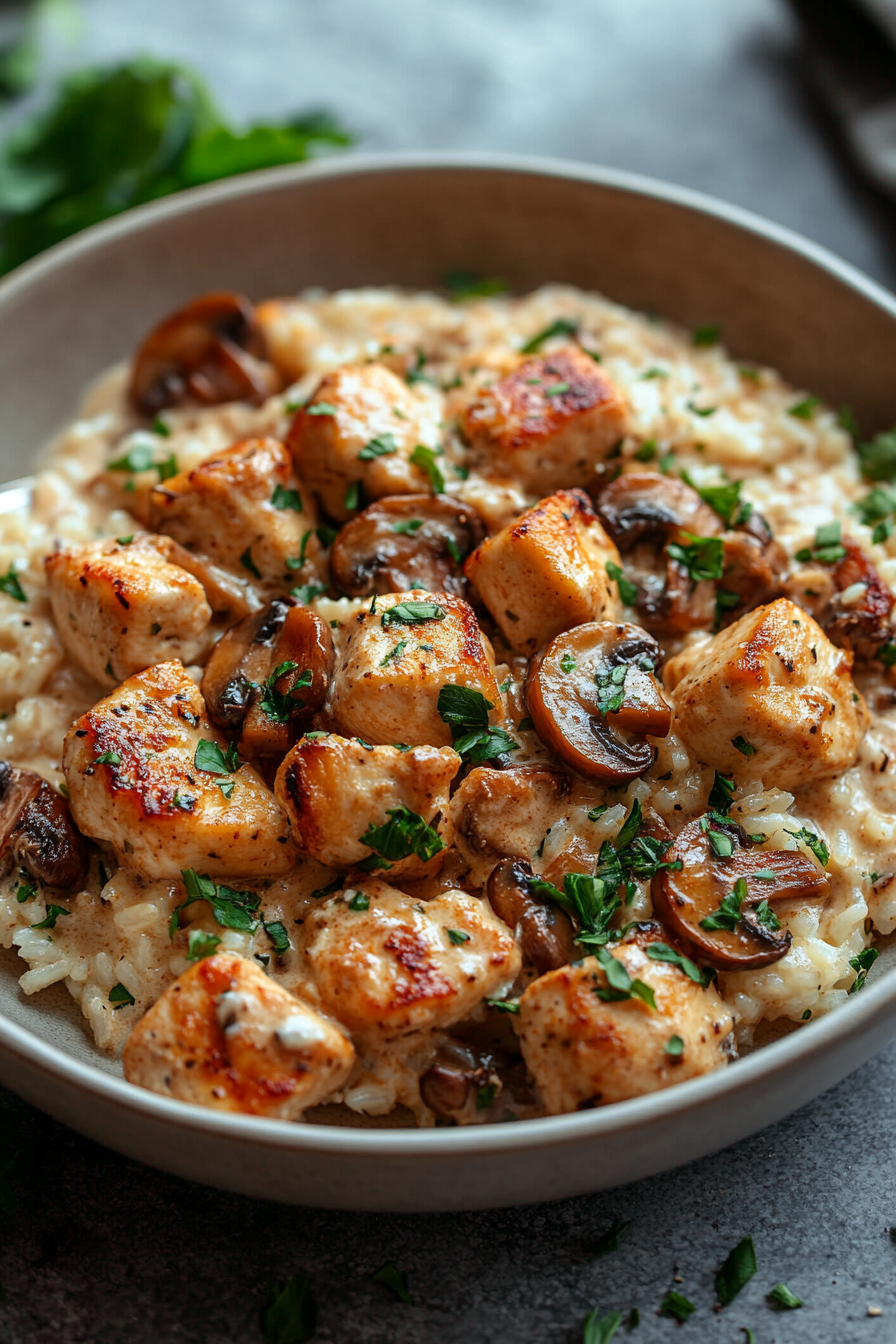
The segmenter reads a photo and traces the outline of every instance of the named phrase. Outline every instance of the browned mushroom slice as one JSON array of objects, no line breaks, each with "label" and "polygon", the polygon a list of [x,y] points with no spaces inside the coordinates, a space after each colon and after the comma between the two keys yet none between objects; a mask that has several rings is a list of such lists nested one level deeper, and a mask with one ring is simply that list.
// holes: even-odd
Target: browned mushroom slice
[{"label": "browned mushroom slice", "polygon": [[718,625],[726,625],[736,620],[749,609],[769,603],[781,594],[782,579],[788,563],[787,553],[774,538],[764,518],[754,510],[743,524],[723,534],[723,572],[718,587],[718,606],[715,614]]},{"label": "browned mushroom slice", "polygon": [[433,1063],[420,1080],[420,1092],[424,1103],[441,1119],[461,1124],[489,1123],[531,1111],[535,1104],[534,1092],[522,1060],[501,1049],[487,1049],[449,1039],[440,1046]]},{"label": "browned mushroom slice", "polygon": [[292,597],[276,598],[267,607],[243,619],[222,637],[205,666],[201,688],[211,720],[223,729],[240,730],[239,747],[248,754],[260,757],[287,753],[299,726],[306,723],[323,702],[334,663],[332,639],[328,625],[310,608],[298,605]]},{"label": "browned mushroom slice", "polygon": [[833,569],[832,578],[836,591],[823,614],[820,622],[831,640],[838,645],[854,649],[863,656],[870,656],[893,635],[889,624],[895,598],[869,558],[856,542],[844,537],[841,543],[846,552]]},{"label": "browned mushroom slice", "polygon": [[647,737],[666,737],[671,726],[671,713],[654,673],[663,658],[657,642],[637,625],[598,622],[581,625],[559,635],[531,659],[526,688],[527,705],[536,730],[546,745],[561,759],[586,776],[614,783],[635,779],[650,767],[656,755]]},{"label": "browned mushroom slice", "polygon": [[751,849],[740,827],[720,823],[710,814],[685,826],[664,858],[667,865],[682,863],[679,871],[668,866],[653,877],[652,898],[657,915],[696,958],[722,971],[759,969],[785,956],[793,936],[782,927],[770,906],[781,899],[824,899],[830,892],[828,880],[811,859],[797,851]]},{"label": "browned mushroom slice", "polygon": [[569,918],[556,907],[540,900],[533,894],[530,885],[533,874],[530,864],[524,859],[508,858],[497,865],[488,879],[487,894],[493,910],[508,927],[518,931],[523,958],[541,975],[569,963],[572,958],[574,934]]},{"label": "browned mushroom slice", "polygon": [[137,410],[149,418],[164,409],[191,401],[205,405],[237,400],[262,401],[276,389],[278,381],[272,366],[264,361],[262,340],[250,301],[237,293],[213,292],[201,296],[169,316],[147,335],[135,356],[128,396]]},{"label": "browned mushroom slice", "polygon": [[86,845],[71,816],[68,803],[37,774],[0,761],[0,849],[37,879],[51,887],[68,890],[81,886],[86,879],[88,864]]},{"label": "browned mushroom slice", "polygon": [[332,548],[330,562],[333,581],[340,590],[351,597],[423,589],[466,596],[467,585],[462,572],[463,561],[484,538],[484,527],[474,508],[446,495],[404,495],[379,498],[342,529]]},{"label": "browned mushroom slice", "polygon": [[634,471],[621,474],[602,491],[597,506],[598,513],[616,544],[623,553],[642,543],[662,545],[669,541],[680,540],[683,533],[705,537],[719,535],[723,530],[721,520],[712,508],[704,502],[693,488],[677,478],[647,471]]}]

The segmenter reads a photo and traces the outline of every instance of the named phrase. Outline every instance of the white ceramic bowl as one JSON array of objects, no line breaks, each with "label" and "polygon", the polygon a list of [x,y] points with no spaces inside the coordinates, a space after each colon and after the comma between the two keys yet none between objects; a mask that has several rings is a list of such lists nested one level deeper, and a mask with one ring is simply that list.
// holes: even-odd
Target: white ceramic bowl
[{"label": "white ceramic bowl", "polygon": [[[305,288],[395,283],[414,288],[433,287],[452,268],[502,276],[519,292],[548,281],[567,281],[686,324],[721,323],[732,354],[765,362],[834,404],[851,403],[866,434],[896,422],[896,300],[816,245],[744,213],[690,192],[616,172],[548,161],[430,154],[351,158],[251,175],[162,201],[84,233],[23,267],[0,285],[0,467],[6,480],[26,474],[38,446],[74,411],[80,392],[93,376],[128,353],[139,336],[162,314],[204,289],[235,288],[258,298]],[[118,1065],[91,1047],[74,1003],[60,986],[26,1000],[17,987],[22,962],[11,952],[0,954],[0,1081],[60,1120],[113,1148],[179,1175],[253,1195],[313,1206],[416,1211],[511,1205],[584,1193],[673,1167],[743,1138],[798,1107],[857,1068],[896,1031],[896,972],[882,955],[865,990],[838,1010],[714,1075],[608,1108],[510,1125],[420,1131],[288,1124],[192,1108],[126,1085]],[[22,507],[22,487],[0,494],[0,509]]]}]

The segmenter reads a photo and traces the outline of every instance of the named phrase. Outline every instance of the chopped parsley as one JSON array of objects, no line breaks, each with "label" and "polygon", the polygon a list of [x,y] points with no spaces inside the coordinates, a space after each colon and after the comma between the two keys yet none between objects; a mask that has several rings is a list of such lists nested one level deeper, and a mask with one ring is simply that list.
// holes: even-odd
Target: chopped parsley
[{"label": "chopped parsley", "polygon": [[830,856],[829,847],[819,836],[806,827],[802,827],[798,832],[787,831],[788,834],[805,844],[817,858],[822,867],[826,867]]},{"label": "chopped parsley", "polygon": [[214,954],[221,942],[220,938],[213,934],[208,933],[200,929],[190,929],[188,936],[187,960],[192,962],[203,959]]},{"label": "chopped parsley", "polygon": [[393,1261],[387,1261],[381,1268],[372,1275],[372,1280],[385,1286],[397,1300],[407,1304],[412,1302],[407,1283],[407,1275],[398,1269]]},{"label": "chopped parsley", "polygon": [[488,297],[504,293],[508,290],[507,282],[499,278],[479,278],[472,273],[462,270],[456,270],[445,275],[444,284],[453,302],[460,302],[479,297]]},{"label": "chopped parsley", "polygon": [[856,979],[847,992],[850,994],[860,991],[865,985],[869,971],[879,955],[878,951],[873,948],[867,948],[849,960],[850,967],[857,972]]},{"label": "chopped parsley", "polygon": [[[698,407],[693,401],[689,400],[686,403],[686,408],[699,417],[706,418],[715,414],[717,407],[713,406],[707,407]],[[697,445],[699,450],[702,447]]]},{"label": "chopped parsley", "polygon": [[604,718],[608,714],[618,712],[624,702],[625,692],[625,682],[628,671],[628,664],[623,663],[611,668],[607,673],[595,677],[598,693],[598,711]]},{"label": "chopped parsley", "polygon": [[17,574],[12,564],[5,575],[0,576],[0,590],[19,603],[27,603],[28,599],[22,587]]},{"label": "chopped parsley", "polygon": [[663,1052],[671,1057],[679,1057],[683,1054],[684,1048],[684,1042],[681,1036],[674,1034],[666,1041]]},{"label": "chopped parsley", "polygon": [[317,598],[326,594],[327,590],[325,585],[310,583],[299,585],[291,589],[291,595],[297,597],[305,606]]},{"label": "chopped parsley", "polygon": [[180,926],[180,912],[196,901],[204,900],[209,902],[215,920],[221,927],[233,929],[240,932],[254,933],[259,924],[250,917],[261,905],[260,899],[254,892],[235,890],[223,884],[217,884],[207,875],[198,875],[193,868],[180,871],[188,898],[175,907],[169,922],[169,935],[172,939]]},{"label": "chopped parsley", "polygon": [[389,431],[372,438],[358,453],[358,459],[364,461],[373,460],[380,457],[394,455],[398,452],[398,445],[395,436]]},{"label": "chopped parsley", "polygon": [[155,448],[147,443],[137,442],[124,455],[107,463],[106,470],[126,472],[134,474],[153,468],[155,464]]},{"label": "chopped parsley", "polygon": [[276,920],[270,921],[262,919],[263,928],[272,942],[274,953],[280,957],[290,950],[291,944],[287,931],[282,921]]},{"label": "chopped parsley", "polygon": [[325,401],[320,401],[306,407],[306,414],[314,416],[336,416],[338,412],[336,407]]},{"label": "chopped parsley", "polygon": [[362,504],[361,493],[361,482],[357,480],[349,482],[345,492],[343,504],[345,509],[349,511],[356,511],[360,509]]},{"label": "chopped parsley", "polygon": [[577,666],[576,660],[568,651],[561,656],[560,665],[561,671],[567,674],[571,673]]},{"label": "chopped parsley", "polygon": [[235,785],[235,780],[218,780],[217,784],[225,799],[229,800],[233,792]]},{"label": "chopped parsley", "polygon": [[435,450],[419,443],[414,449],[410,457],[410,462],[416,466],[428,476],[434,494],[444,493],[445,489],[444,477],[437,463],[437,454]]},{"label": "chopped parsley", "polygon": [[579,323],[565,318],[558,318],[531,338],[521,348],[521,354],[529,355],[537,353],[548,340],[561,336],[576,338],[579,330]]},{"label": "chopped parsley", "polygon": [[114,1005],[113,1012],[135,1004],[135,998],[127,989],[124,985],[118,982],[111,989],[108,996],[108,1002]]},{"label": "chopped parsley", "polygon": [[170,427],[160,416],[156,416],[151,427],[153,433],[160,437],[166,438],[170,437],[172,431]]},{"label": "chopped parsley", "polygon": [[338,530],[326,524],[321,524],[315,530],[316,535],[321,544],[324,548],[328,548],[332,546],[338,535]]},{"label": "chopped parsley", "polygon": [[239,557],[240,564],[251,574],[257,579],[261,579],[262,576],[260,571],[252,558],[251,547],[247,547],[245,551]]},{"label": "chopped parsley", "polygon": [[746,1236],[732,1249],[719,1269],[715,1278],[715,1287],[718,1300],[723,1307],[730,1304],[756,1273],[757,1267],[754,1245],[751,1236]]},{"label": "chopped parsley", "polygon": [[657,446],[655,440],[650,439],[643,442],[637,449],[634,454],[634,459],[640,462],[648,462],[654,460],[657,454]]},{"label": "chopped parsley", "polygon": [[116,539],[117,545],[126,546],[133,542],[134,538],[134,534],[122,537],[117,537]]},{"label": "chopped parsley", "polygon": [[409,642],[409,639],[403,639],[396,644],[383,658],[379,664],[380,668],[387,666],[391,663],[400,659]]},{"label": "chopped parsley", "polygon": [[846,549],[841,543],[841,524],[837,521],[820,526],[816,531],[814,543],[811,547],[805,547],[795,553],[795,559],[802,563],[813,562],[823,564],[835,564],[846,556]]},{"label": "chopped parsley", "polygon": [[734,840],[725,832],[712,829],[707,824],[704,828],[708,840],[716,856],[723,858],[729,858],[733,856],[734,850]]},{"label": "chopped parsley", "polygon": [[308,1344],[316,1332],[317,1320],[317,1306],[310,1277],[302,1273],[291,1277],[286,1282],[272,1285],[269,1289],[267,1302],[261,1313],[261,1325],[263,1344]]},{"label": "chopped parsley", "polygon": [[599,1309],[595,1309],[583,1320],[582,1344],[609,1344],[615,1335],[622,1321],[622,1314],[617,1311],[604,1316],[599,1316]]},{"label": "chopped parsley", "polygon": [[724,543],[720,537],[701,537],[685,532],[683,534],[687,539],[686,544],[671,543],[666,547],[669,556],[683,566],[694,583],[703,580],[718,580],[722,577],[724,561]]},{"label": "chopped parsley", "polygon": [[716,769],[713,784],[710,791],[708,801],[709,807],[723,814],[728,813],[735,788],[735,780],[725,777]]},{"label": "chopped parsley", "polygon": [[35,929],[54,929],[59,916],[69,916],[71,911],[59,905],[50,902],[47,906],[47,913],[44,919],[30,926]]},{"label": "chopped parsley", "polygon": [[[447,613],[435,603],[413,600],[399,603],[383,611],[381,618],[381,625],[385,627],[397,624],[417,624],[431,620],[444,620]],[[371,612],[375,611],[375,607],[371,606]]]},{"label": "chopped parsley", "polygon": [[225,751],[215,742],[205,739],[201,739],[197,745],[194,760],[194,765],[197,770],[218,775],[228,774],[237,771],[242,765],[236,743],[229,743]]},{"label": "chopped parsley", "polygon": [[788,409],[788,414],[795,418],[808,421],[812,418],[815,408],[821,404],[821,399],[816,396],[810,396],[792,405]]},{"label": "chopped parsley", "polygon": [[609,560],[605,566],[609,578],[617,583],[620,599],[625,605],[634,605],[638,598],[638,588],[636,584],[625,578],[621,566]]},{"label": "chopped parsley", "polygon": [[742,905],[748,894],[746,880],[742,877],[735,881],[733,891],[724,897],[716,911],[700,921],[700,927],[708,931],[723,930],[734,932],[737,928],[742,918]]},{"label": "chopped parsley", "polygon": [[292,661],[283,661],[275,667],[264,684],[260,706],[266,717],[273,722],[287,723],[294,712],[304,707],[304,701],[295,695],[297,691],[312,686],[312,672],[308,669],[303,670],[290,689],[286,692],[276,689],[276,683],[284,676],[298,668],[298,664]]},{"label": "chopped parsley", "polygon": [[17,903],[25,903],[36,899],[39,894],[39,888],[33,877],[32,877],[25,868],[19,869],[19,884],[16,889],[16,897]]},{"label": "chopped parsley", "polygon": [[426,823],[422,817],[403,806],[386,810],[389,821],[377,827],[371,823],[359,841],[373,851],[372,855],[358,866],[369,870],[377,868],[389,868],[393,863],[414,855],[423,862],[428,862],[446,846],[438,832]]},{"label": "chopped parsley", "polygon": [[111,750],[102,753],[94,759],[93,764],[106,764],[116,766],[121,764],[121,758],[119,753]]},{"label": "chopped parsley", "polygon": [[878,434],[869,443],[858,443],[857,448],[862,474],[870,481],[893,481],[896,477],[896,426],[892,429]]},{"label": "chopped parsley", "polygon": [[757,748],[754,746],[741,735],[739,735],[732,740],[732,745],[742,754],[749,757],[756,754]]},{"label": "chopped parsley", "polygon": [[651,942],[645,949],[646,956],[652,960],[677,966],[692,981],[705,987],[708,983],[706,974],[700,970],[693,961],[677,950],[662,942]]},{"label": "chopped parsley", "polygon": [[688,1320],[697,1309],[695,1304],[675,1290],[669,1290],[663,1299],[659,1314],[672,1317],[682,1323]]},{"label": "chopped parsley", "polygon": [[873,488],[865,498],[853,506],[853,511],[865,525],[873,527],[872,542],[877,544],[886,541],[894,530],[893,515],[896,510],[896,492],[884,483]]},{"label": "chopped parsley", "polygon": [[559,396],[569,391],[570,385],[568,382],[559,382],[544,389],[546,397]]},{"label": "chopped parsley", "polygon": [[394,533],[412,536],[423,526],[423,520],[418,518],[414,518],[407,520],[392,524],[390,530]]},{"label": "chopped parsley", "polygon": [[587,815],[589,820],[596,821],[609,809],[609,804],[601,804],[590,810]]},{"label": "chopped parsley", "polygon": [[286,488],[279,483],[275,488],[271,500],[272,506],[279,510],[290,510],[298,512],[303,512],[303,505],[299,490],[292,488]]},{"label": "chopped parsley", "polygon": [[460,945],[464,944],[470,940],[471,935],[463,931],[450,928],[446,930],[449,940],[454,945]]},{"label": "chopped parsley", "polygon": [[599,999],[610,1002],[627,1000],[636,997],[645,1003],[651,1009],[656,1010],[654,991],[647,983],[639,979],[632,979],[623,963],[612,955],[607,946],[599,945],[594,948],[593,954],[606,972],[607,988],[595,988],[594,992]]},{"label": "chopped parsley", "polygon": [[767,1295],[768,1300],[775,1305],[783,1309],[790,1310],[802,1307],[804,1302],[783,1283],[778,1283],[771,1289]]},{"label": "chopped parsley", "polygon": [[609,1228],[592,1241],[586,1243],[585,1249],[588,1254],[597,1257],[617,1252],[619,1248],[619,1239],[630,1225],[626,1222],[615,1217]]},{"label": "chopped parsley", "polygon": [[735,526],[748,520],[753,510],[752,502],[740,500],[741,481],[732,481],[714,485],[698,486],[685,470],[682,478],[721,519],[727,527]]},{"label": "chopped parsley", "polygon": [[348,903],[350,909],[355,912],[368,911],[370,903],[369,896],[364,892],[360,890],[356,890],[353,894],[351,899]]},{"label": "chopped parsley", "polygon": [[518,1015],[520,1011],[519,999],[500,999],[486,998],[484,1001],[489,1007],[503,1013]]},{"label": "chopped parsley", "polygon": [[714,346],[719,343],[721,336],[721,327],[718,325],[704,325],[695,329],[692,336],[692,343],[697,348]]}]

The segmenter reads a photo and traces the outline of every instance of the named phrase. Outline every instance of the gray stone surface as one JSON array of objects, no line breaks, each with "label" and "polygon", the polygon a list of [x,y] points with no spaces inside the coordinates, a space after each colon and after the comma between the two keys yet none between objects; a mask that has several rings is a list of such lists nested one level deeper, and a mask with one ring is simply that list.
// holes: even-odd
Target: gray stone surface
[{"label": "gray stone surface", "polygon": [[[732,1344],[751,1326],[758,1344],[891,1344],[896,1336],[896,1247],[887,1230],[896,1220],[891,1154],[896,1146],[896,1045],[825,1097],[750,1141],[684,1169],[610,1193],[522,1210],[444,1216],[394,1217],[291,1209],[202,1189],[109,1154],[0,1094],[0,1104],[17,1108],[35,1141],[37,1161],[15,1181],[20,1209],[5,1229],[0,1344],[249,1344],[260,1339],[256,1315],[266,1280],[305,1270],[313,1274],[320,1304],[320,1340],[351,1344],[572,1344],[586,1310],[641,1309],[636,1341],[672,1340],[679,1327],[654,1313],[673,1285],[699,1305],[680,1338]],[[202,70],[236,120],[325,104],[356,129],[369,148],[449,146],[552,153],[633,168],[713,192],[798,228],[892,285],[895,279],[893,213],[852,175],[802,79],[798,38],[785,6],[767,0],[444,0],[438,6],[418,0],[217,0],[216,4],[167,0],[84,0],[85,28],[80,47],[58,55],[64,63],[119,56],[143,48],[189,60]],[[755,1238],[760,1272],[731,1307],[713,1314],[713,1274],[721,1258],[747,1232]],[[409,1273],[413,1305],[396,1304],[369,1276],[388,1257]],[[618,1254],[595,1260],[582,1247],[617,1216],[631,1223]],[[763,1294],[782,1279],[807,1302],[800,1312],[772,1312]],[[883,1307],[883,1318],[868,1318],[868,1305]]]}]

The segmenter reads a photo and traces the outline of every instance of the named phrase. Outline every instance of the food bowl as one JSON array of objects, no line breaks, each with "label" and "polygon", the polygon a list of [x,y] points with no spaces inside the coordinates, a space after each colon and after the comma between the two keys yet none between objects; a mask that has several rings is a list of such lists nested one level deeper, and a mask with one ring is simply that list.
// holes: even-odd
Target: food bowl
[{"label": "food bowl", "polygon": [[[258,298],[317,286],[328,289],[376,284],[432,289],[452,269],[500,276],[517,292],[551,281],[567,282],[688,325],[721,324],[732,355],[763,362],[835,405],[848,401],[864,434],[896,422],[896,300],[822,249],[768,223],[690,192],[616,172],[548,161],[432,154],[355,158],[255,174],[174,197],[97,227],[26,265],[0,285],[0,308],[9,336],[0,349],[0,440],[6,479],[25,476],[43,442],[72,414],[87,383],[125,355],[157,318],[203,290],[233,288]],[[798,1107],[860,1065],[896,1030],[896,971],[885,945],[867,987],[835,1012],[758,1049],[732,1067],[654,1094],[600,1109],[521,1123],[426,1130],[320,1123],[296,1125],[190,1107],[125,1084],[118,1064],[90,1044],[76,1006],[60,986],[27,1000],[16,982],[22,966],[12,952],[0,955],[0,1080],[28,1100],[99,1142],[177,1174],[255,1196],[326,1207],[419,1211],[500,1206],[575,1195],[649,1175],[735,1142]],[[0,494],[0,510],[22,507],[28,485],[17,481]]]}]

